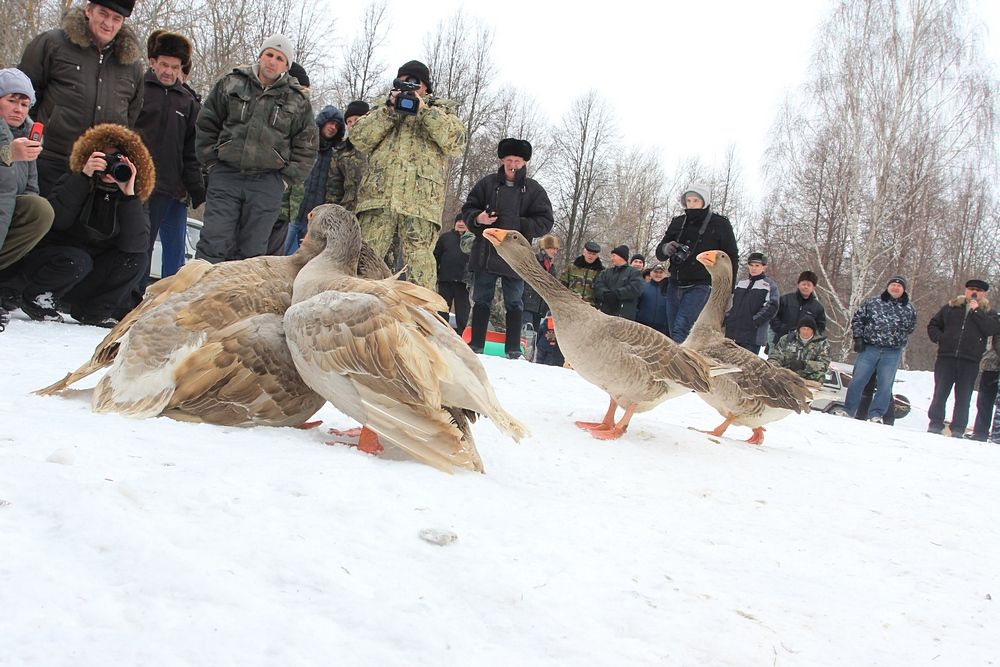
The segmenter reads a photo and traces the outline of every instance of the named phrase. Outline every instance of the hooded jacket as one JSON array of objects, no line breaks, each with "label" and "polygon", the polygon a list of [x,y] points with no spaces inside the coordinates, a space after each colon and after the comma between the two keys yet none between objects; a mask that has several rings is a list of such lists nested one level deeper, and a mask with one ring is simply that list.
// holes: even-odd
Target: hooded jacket
[{"label": "hooded jacket", "polygon": [[954,358],[979,364],[984,354],[988,337],[1000,334],[1000,321],[996,312],[991,310],[989,301],[984,295],[979,298],[979,307],[974,310],[968,310],[966,297],[962,295],[951,300],[936,313],[928,323],[927,329],[930,340],[938,345],[938,357]]},{"label": "hooded jacket", "polygon": [[[696,260],[697,255],[703,251],[720,249],[726,252],[733,263],[733,285],[737,283],[736,274],[739,254],[731,222],[724,216],[714,213],[707,207],[703,209],[690,209],[684,214],[673,218],[656,250],[656,257],[661,260],[670,262],[669,270],[670,280],[680,287],[698,284],[711,285],[711,277],[706,268]],[[664,246],[672,240],[691,247],[687,257],[682,261],[667,255]],[[699,239],[699,232],[704,221],[704,215],[710,216],[703,235]]]},{"label": "hooded jacket", "polygon": [[[316,159],[305,180],[303,197],[297,211],[296,222],[304,226],[308,223],[307,216],[315,207],[323,204],[326,198],[327,180],[329,176],[331,159],[335,146],[340,142],[344,135],[346,127],[343,112],[329,104],[318,113],[315,120],[318,134],[318,150]],[[334,137],[329,139],[324,138],[322,132],[323,126],[332,121],[338,123],[338,130]]]},{"label": "hooded jacket", "polygon": [[[526,176],[527,166],[516,171],[513,183],[508,187],[502,165],[495,173],[482,178],[472,187],[462,208],[462,215],[469,229],[476,237],[470,254],[469,269],[474,272],[482,272],[515,278],[520,277],[499,255],[494,247],[483,236],[483,232],[490,227],[518,231],[530,244],[534,239],[550,232],[554,224],[553,210],[547,194],[538,182]],[[487,208],[497,212],[497,221],[492,225],[482,225],[475,219]]]},{"label": "hooded jacket", "polygon": [[144,49],[129,26],[123,25],[114,40],[101,51],[93,44],[82,7],[73,7],[63,17],[61,27],[41,33],[26,46],[18,68],[29,76],[36,94],[36,103],[31,113],[36,120],[45,124],[45,152],[67,160],[74,142],[88,128],[101,123],[115,123],[131,127],[137,121],[142,105],[144,67],[141,60]]},{"label": "hooded jacket", "polygon": [[286,73],[265,90],[256,73],[257,66],[237,67],[216,82],[204,103],[197,119],[196,147],[199,160],[208,171],[220,161],[245,174],[279,173],[287,187],[299,182],[316,159],[318,134],[310,102],[296,79]]}]

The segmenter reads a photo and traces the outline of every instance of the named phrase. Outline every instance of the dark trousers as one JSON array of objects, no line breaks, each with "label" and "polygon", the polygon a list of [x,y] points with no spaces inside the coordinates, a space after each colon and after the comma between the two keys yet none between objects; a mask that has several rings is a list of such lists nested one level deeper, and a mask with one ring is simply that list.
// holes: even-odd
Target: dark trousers
[{"label": "dark trousers", "polygon": [[43,151],[36,160],[39,194],[43,197],[48,198],[51,194],[52,189],[65,174],[69,173],[69,168],[68,161]]},{"label": "dark trousers", "polygon": [[219,163],[210,173],[206,206],[201,234],[196,256],[213,263],[259,256],[266,254],[269,239],[279,214],[284,185],[278,172],[259,174],[242,174],[238,169]]},{"label": "dark trousers", "polygon": [[934,370],[935,384],[932,402],[928,410],[929,428],[937,430],[944,427],[945,409],[946,403],[954,387],[954,403],[950,428],[953,437],[962,437],[968,422],[968,417],[972,392],[978,372],[978,362],[946,357],[937,357]]},{"label": "dark trousers", "polygon": [[100,319],[108,317],[120,319],[136,305],[133,295],[146,267],[147,259],[145,253],[124,253],[116,249],[107,250],[93,257],[83,248],[64,246],[45,246],[35,249],[26,256],[20,265],[25,283],[23,298],[30,301],[47,292],[70,307],[70,313],[76,319]]},{"label": "dark trousers", "polygon": [[980,379],[977,400],[977,410],[974,428],[974,438],[985,442],[990,435],[998,389],[998,378],[1000,378],[1000,371],[983,371],[980,375]]},{"label": "dark trousers", "polygon": [[[468,286],[462,281],[443,281],[437,283],[438,292],[446,302],[454,311],[456,319],[456,330],[460,336],[463,334],[469,320],[470,308],[470,303]],[[447,322],[449,318],[447,313],[440,313]]]}]

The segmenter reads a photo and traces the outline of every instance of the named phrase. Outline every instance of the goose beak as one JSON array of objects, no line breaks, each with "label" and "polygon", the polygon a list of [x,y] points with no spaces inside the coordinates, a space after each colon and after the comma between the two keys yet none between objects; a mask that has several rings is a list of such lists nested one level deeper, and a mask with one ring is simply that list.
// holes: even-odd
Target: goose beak
[{"label": "goose beak", "polygon": [[490,228],[483,232],[488,241],[495,246],[499,246],[504,240],[508,232],[506,229]]},{"label": "goose beak", "polygon": [[697,255],[696,259],[701,263],[707,267],[711,267],[715,265],[717,260],[717,251],[713,250],[709,250],[701,253]]}]

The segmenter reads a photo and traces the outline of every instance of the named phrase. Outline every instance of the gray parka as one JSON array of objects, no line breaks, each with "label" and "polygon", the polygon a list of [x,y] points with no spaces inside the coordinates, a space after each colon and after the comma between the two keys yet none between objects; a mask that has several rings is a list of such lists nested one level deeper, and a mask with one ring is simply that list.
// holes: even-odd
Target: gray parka
[{"label": "gray parka", "polygon": [[[32,161],[16,161],[9,168],[0,164],[0,247],[6,237],[11,223],[17,195],[38,194],[36,162]],[[19,128],[10,128],[7,123],[0,120],[0,145],[10,143],[14,138],[25,137],[33,122],[28,116]]]}]

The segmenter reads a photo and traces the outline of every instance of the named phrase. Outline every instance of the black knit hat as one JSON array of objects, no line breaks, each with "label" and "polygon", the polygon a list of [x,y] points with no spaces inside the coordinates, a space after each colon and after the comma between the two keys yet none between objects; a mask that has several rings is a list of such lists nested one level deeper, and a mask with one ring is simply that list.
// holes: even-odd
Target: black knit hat
[{"label": "black knit hat", "polygon": [[815,288],[818,283],[818,278],[816,273],[807,270],[802,272],[799,276],[796,282],[799,283],[805,281],[811,282]]},{"label": "black knit hat", "polygon": [[636,260],[641,260],[645,265],[645,259],[644,255],[638,253],[633,255],[629,261],[629,263],[630,263]]},{"label": "black knit hat", "polygon": [[362,116],[366,114],[370,111],[370,105],[364,101],[358,100],[350,102],[347,106],[344,115],[345,119],[355,116]]},{"label": "black knit hat", "polygon": [[101,5],[126,17],[130,16],[134,7],[135,0],[90,0],[95,4]]},{"label": "black knit hat", "polygon": [[988,283],[980,279],[970,279],[965,283],[965,287],[968,288],[976,289],[983,292],[988,292],[990,287]]},{"label": "black knit hat", "polygon": [[498,149],[497,153],[498,159],[502,159],[508,156],[515,156],[520,157],[526,161],[530,161],[532,154],[532,145],[526,140],[511,138],[504,138],[498,144]]},{"label": "black knit hat", "polygon": [[410,76],[414,77],[426,85],[428,94],[433,92],[429,69],[426,65],[416,60],[411,60],[400,67],[397,73],[397,78],[401,78],[406,76]]},{"label": "black knit hat", "polygon": [[310,80],[304,68],[298,62],[293,62],[290,66],[288,72],[289,75],[297,79],[300,86],[308,88],[310,85]]},{"label": "black knit hat", "polygon": [[147,58],[154,59],[161,56],[174,57],[180,60],[182,68],[191,63],[192,47],[191,42],[182,35],[164,30],[154,30],[147,40]]},{"label": "black knit hat", "polygon": [[905,292],[908,288],[908,284],[904,276],[900,275],[896,275],[887,280],[887,285],[895,282],[900,284],[903,288]]},{"label": "black knit hat", "polygon": [[760,252],[753,252],[749,254],[747,260],[747,264],[758,262],[766,266],[768,262],[767,261],[767,256]]},{"label": "black knit hat", "polygon": [[810,314],[806,313],[799,319],[796,328],[807,327],[811,329],[815,333],[817,330],[817,323],[814,317]]},{"label": "black knit hat", "polygon": [[619,256],[627,262],[629,261],[630,252],[629,247],[623,244],[616,247],[610,252],[613,254]]}]

